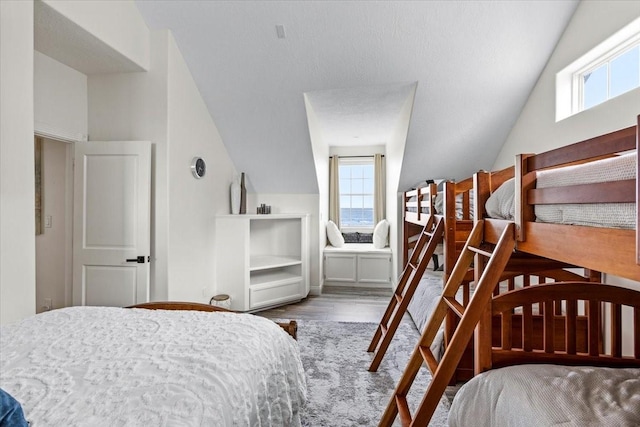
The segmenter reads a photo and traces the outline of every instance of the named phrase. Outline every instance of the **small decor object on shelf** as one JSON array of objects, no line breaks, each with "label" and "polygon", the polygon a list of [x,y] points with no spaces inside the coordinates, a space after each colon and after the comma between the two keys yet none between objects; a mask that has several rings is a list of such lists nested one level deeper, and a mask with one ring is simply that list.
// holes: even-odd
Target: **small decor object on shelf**
[{"label": "small decor object on shelf", "polygon": [[231,305],[231,300],[229,295],[225,294],[214,295],[210,300],[210,305],[219,307],[227,309],[230,309]]},{"label": "small decor object on shelf", "polygon": [[234,178],[230,187],[230,191],[231,213],[234,214],[239,214],[240,210],[241,188],[237,174]]},{"label": "small decor object on shelf", "polygon": [[271,206],[269,205],[261,204],[261,205],[257,207],[256,213],[259,214],[271,214]]},{"label": "small decor object on shelf", "polygon": [[245,178],[245,174],[243,171],[241,174],[241,181],[240,186],[241,190],[240,203],[240,209],[239,213],[242,214],[246,214],[246,195]]}]

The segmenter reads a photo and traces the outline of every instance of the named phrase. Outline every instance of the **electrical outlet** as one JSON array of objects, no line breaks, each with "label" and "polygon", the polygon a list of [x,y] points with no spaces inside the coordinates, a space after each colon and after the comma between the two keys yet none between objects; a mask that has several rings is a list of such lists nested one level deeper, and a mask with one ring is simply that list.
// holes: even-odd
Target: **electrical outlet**
[{"label": "electrical outlet", "polygon": [[42,307],[44,311],[50,311],[52,308],[52,299],[50,298],[45,298],[44,301],[43,307]]}]

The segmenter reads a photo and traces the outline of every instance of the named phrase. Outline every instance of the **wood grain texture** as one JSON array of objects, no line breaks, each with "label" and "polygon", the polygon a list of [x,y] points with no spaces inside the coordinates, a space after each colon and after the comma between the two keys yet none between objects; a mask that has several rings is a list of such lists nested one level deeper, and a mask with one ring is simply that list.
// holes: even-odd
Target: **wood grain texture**
[{"label": "wood grain texture", "polygon": [[[223,308],[200,303],[188,302],[160,301],[162,302],[150,302],[138,304],[126,307],[127,308],[135,308],[157,310],[185,310],[194,311],[219,312],[236,313],[234,311]],[[297,323],[294,319],[288,322],[275,322],[296,340],[297,338]]]}]

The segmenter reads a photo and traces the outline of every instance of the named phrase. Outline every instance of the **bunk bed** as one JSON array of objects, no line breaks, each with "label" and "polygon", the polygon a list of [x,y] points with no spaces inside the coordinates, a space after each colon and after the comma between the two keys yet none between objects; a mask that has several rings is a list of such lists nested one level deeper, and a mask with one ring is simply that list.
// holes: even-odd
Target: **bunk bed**
[{"label": "bunk bed", "polygon": [[[504,329],[509,330],[508,322],[514,310],[526,311],[533,304],[545,305],[544,335],[549,338],[540,351],[510,342],[512,338],[507,331],[502,344],[494,350],[496,359],[495,368],[484,372],[473,378],[458,390],[452,403],[449,415],[449,426],[454,427],[468,426],[471,419],[474,426],[483,427],[516,425],[524,427],[565,425],[578,426],[640,426],[640,291],[602,284],[573,282],[543,285],[515,290],[494,298],[492,302],[492,312],[501,316]],[[575,322],[580,302],[589,305],[591,322],[587,349],[581,351],[577,346]],[[629,335],[628,343],[634,343],[627,355],[621,339],[615,339],[605,348],[601,347],[601,322],[604,317],[608,319],[613,337],[620,337],[624,332]],[[564,322],[557,322],[553,307],[564,303],[572,313]],[[554,343],[552,338],[558,334],[558,330],[564,330],[564,335],[571,338],[562,343]],[[635,321],[623,321],[624,310],[635,311]]]},{"label": "bunk bed", "polygon": [[32,425],[97,426],[132,425],[301,425],[300,412],[306,398],[306,382],[297,344],[293,338],[296,328],[295,321],[279,325],[269,319],[201,304],[168,302],[145,304],[129,308],[80,306],[49,311],[0,327],[0,386],[21,404],[26,418]]},{"label": "bunk bed", "polygon": [[433,183],[404,192],[403,198],[403,265],[407,265],[406,264],[422,230],[429,220],[430,216],[436,214],[435,205],[437,194],[437,185]]},{"label": "bunk bed", "polygon": [[[640,292],[622,287],[584,281],[550,283],[516,289],[494,295],[495,284],[503,274],[514,251],[527,255],[538,256],[640,282],[640,268],[638,255],[637,170],[637,151],[638,127],[634,126],[540,154],[517,156],[515,168],[514,220],[478,218],[433,315],[423,333],[380,423],[387,427],[399,414],[403,425],[426,425],[457,365],[471,336],[475,336],[475,358],[478,375],[454,405],[452,419],[478,421],[479,416],[490,420],[507,419],[515,414],[496,414],[499,399],[508,402],[516,393],[514,384],[535,374],[521,372],[529,367],[498,369],[518,365],[536,364],[605,366],[611,368],[634,368],[630,372],[614,371],[622,377],[637,380],[640,366]],[[546,211],[570,211],[567,205],[579,204],[577,210],[597,209],[604,202],[606,211],[632,211],[632,218],[614,219],[615,224],[627,224],[627,228],[595,223],[592,218],[578,219],[568,214],[568,224],[542,221]],[[406,393],[410,387],[416,370],[425,361],[434,375],[424,398],[412,417],[406,402]],[[436,361],[429,349],[440,323],[451,311],[461,319],[450,344],[441,361]],[[634,383],[631,394],[617,405],[618,410],[628,405],[636,410],[630,414],[618,411],[615,415],[599,414],[623,425],[638,425],[638,384]],[[466,307],[454,301],[456,290],[461,286],[466,270],[473,263],[477,282],[474,296]],[[617,175],[576,180],[574,170],[611,170],[610,162],[632,163],[631,170]],[[459,408],[469,407],[469,396],[476,398],[491,388],[503,397],[479,401],[485,412],[458,412]],[[563,370],[553,382],[558,383],[583,374]],[[551,184],[548,174],[560,174],[564,182],[558,185]],[[580,315],[587,321],[584,335],[578,329]],[[559,408],[547,400],[534,408]],[[540,331],[535,336],[535,307],[538,311]],[[563,401],[559,404],[566,416],[577,416],[561,405],[572,405]],[[571,393],[586,393],[577,381]],[[498,344],[494,337],[496,316],[499,320]],[[521,324],[515,329],[513,318],[520,315]],[[625,354],[622,342],[626,340],[632,344]],[[544,418],[538,416],[530,421],[536,425]],[[584,418],[569,420],[578,426]],[[628,418],[632,420],[629,424],[620,422]]]},{"label": "bunk bed", "polygon": [[[473,228],[475,212],[479,212],[479,217],[483,217],[490,213],[497,212],[503,218],[513,210],[513,191],[511,191],[511,207],[496,206],[492,207],[488,202],[494,194],[502,192],[505,186],[514,186],[515,167],[511,166],[497,171],[479,171],[471,177],[458,182],[448,181],[443,182],[443,190],[435,194],[435,184],[405,193],[405,233],[416,232],[417,228],[426,222],[431,212],[444,218],[445,228],[442,240],[444,252],[443,281],[439,287],[433,277],[422,278],[408,307],[409,312],[419,330],[423,330],[429,317],[442,290],[442,286],[450,276],[457,260]],[[496,294],[520,287],[560,280],[577,280],[600,281],[599,273],[587,270],[582,274],[565,270],[573,265],[515,251],[500,279],[500,286],[495,289]],[[474,343],[470,341],[452,379],[452,383],[470,380],[474,374]],[[447,343],[451,340],[457,324],[457,316],[450,314],[438,335],[438,341],[432,348],[441,348],[436,357],[440,357]],[[474,270],[470,267],[465,276],[457,298],[463,306],[467,305],[473,292]],[[492,337],[494,343],[500,339],[498,325],[494,325]],[[586,318],[578,318],[581,333],[585,330]],[[412,248],[410,238],[405,240],[405,250],[409,252]],[[519,327],[521,319],[515,318],[514,328]],[[536,318],[536,330],[540,331],[538,318]]]},{"label": "bunk bed", "polygon": [[[445,234],[443,238],[443,252],[444,256],[443,267],[445,274],[450,273],[461,247],[463,246],[473,225],[474,191],[473,176],[457,182],[447,180],[442,183],[443,190],[438,192],[436,184],[431,184],[408,191],[404,193],[403,225],[404,237],[403,252],[405,265],[419,235],[431,215],[442,215],[445,219]],[[438,265],[434,265],[434,269],[438,269]]]}]

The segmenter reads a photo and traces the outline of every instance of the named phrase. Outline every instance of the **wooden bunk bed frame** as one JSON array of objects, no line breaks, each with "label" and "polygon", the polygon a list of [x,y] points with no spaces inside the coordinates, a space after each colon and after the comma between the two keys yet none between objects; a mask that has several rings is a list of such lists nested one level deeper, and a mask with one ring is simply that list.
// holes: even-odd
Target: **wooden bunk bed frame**
[{"label": "wooden bunk bed frame", "polygon": [[[515,212],[516,248],[518,252],[544,257],[583,267],[589,271],[600,271],[640,282],[640,267],[637,254],[638,243],[637,234],[639,218],[636,211],[636,230],[536,222],[534,210],[536,204],[571,203],[613,203],[636,202],[638,179],[585,185],[577,185],[536,189],[536,173],[542,170],[591,162],[638,149],[638,126],[633,126],[536,155],[528,154],[516,156],[515,174],[516,182]],[[477,327],[475,346],[479,349],[475,356],[476,373],[491,369],[495,363],[491,344],[495,342],[494,336],[495,326],[486,320],[492,307],[488,306],[484,318]],[[595,273],[589,281],[596,282],[602,279]],[[493,219],[484,219],[491,226]],[[481,274],[482,266],[475,275]]]},{"label": "wooden bunk bed frame", "polygon": [[[398,414],[403,425],[427,425],[463,354],[469,338],[475,335],[475,369],[479,372],[495,367],[526,363],[589,364],[608,366],[627,366],[640,367],[640,292],[617,287],[585,282],[545,284],[511,291],[501,296],[493,296],[495,284],[503,274],[514,250],[627,278],[640,281],[639,233],[640,217],[636,210],[636,229],[632,230],[540,223],[535,221],[534,206],[543,203],[616,203],[637,202],[640,189],[638,175],[633,180],[542,189],[535,189],[536,172],[545,168],[554,168],[597,160],[639,148],[640,115],[638,125],[537,155],[518,155],[516,162],[516,221],[475,218],[475,226],[444,289],[442,298],[427,325],[380,421],[380,426],[390,426]],[[440,362],[435,360],[429,349],[439,326],[450,313],[455,313],[460,319],[451,343]],[[410,412],[406,396],[421,365],[426,362],[434,377],[413,417]],[[623,305],[630,306],[634,314],[632,325],[634,355],[629,358],[621,355],[621,309]],[[466,270],[473,262],[477,287],[473,298],[466,307],[455,300],[455,294],[464,281]],[[586,353],[578,351],[576,301],[586,301],[587,325]],[[542,350],[533,347],[533,317],[530,306],[535,303],[542,304]],[[602,342],[602,302],[610,304],[611,344],[606,354]],[[519,348],[515,345],[513,335],[513,309],[516,305],[523,308]],[[501,317],[500,346],[493,346],[493,318],[496,314]],[[564,328],[556,321],[561,301],[566,303],[567,314],[563,316]],[[561,345],[557,344],[558,334],[562,334]]]},{"label": "wooden bunk bed frame", "polygon": [[[449,181],[444,182],[443,197],[443,213],[436,213],[435,204],[437,193],[437,184],[428,184],[427,186],[404,192],[404,234],[403,255],[404,265],[408,262],[410,253],[414,246],[423,228],[429,220],[430,215],[438,214],[443,216],[445,220],[445,234],[443,239],[444,253],[443,268],[445,275],[450,274],[461,250],[473,226],[471,197],[470,193],[474,188],[473,176],[457,182]],[[462,207],[461,218],[457,218],[456,211],[456,198],[462,198]],[[468,280],[473,280],[471,275]]]},{"label": "wooden bunk bed frame", "polygon": [[[448,181],[444,182],[442,215],[445,229],[442,240],[444,251],[444,284],[448,280],[473,228],[477,213],[479,218],[485,216],[485,204],[489,197],[505,182],[515,176],[515,168],[511,166],[497,171],[479,171],[471,177],[458,182]],[[514,290],[517,277],[521,277],[524,287],[535,282],[531,279],[536,276],[538,284],[550,279],[555,281],[564,280],[575,280],[597,282],[602,278],[598,272],[586,270],[584,276],[562,270],[573,265],[523,253],[514,253],[499,281],[507,284],[508,290]],[[438,188],[434,183],[427,186],[406,192],[404,196],[405,205],[404,238],[405,259],[415,246],[423,226],[429,221],[430,213],[436,214],[435,203]],[[473,377],[479,370],[475,368],[474,343],[471,339],[451,379],[451,383],[466,381]],[[462,283],[462,305],[467,306],[470,298],[471,284],[475,279],[474,268],[468,268]],[[457,325],[458,317],[450,312],[446,319],[445,334],[445,347],[450,342]],[[493,320],[492,332],[493,342],[498,343],[501,335],[498,317]],[[534,320],[536,337],[535,343],[541,342],[541,315],[535,315]],[[587,317],[578,318],[581,342],[585,341]],[[518,328],[522,320],[517,315],[514,319],[514,328]]]},{"label": "wooden bunk bed frame", "polygon": [[437,192],[437,188],[436,184],[428,184],[427,186],[418,188],[405,192],[403,198],[404,207],[403,220],[403,265],[406,265],[409,260],[410,254],[415,246],[424,227],[428,223],[430,216],[435,214],[435,199]]},{"label": "wooden bunk bed frame", "polygon": [[[445,257],[445,283],[449,279],[476,221],[487,216],[485,205],[490,196],[507,181],[515,177],[515,166],[510,166],[496,171],[479,171],[470,178],[450,187],[445,193],[445,211],[447,218],[449,241],[445,242],[445,253],[450,254]],[[515,251],[511,255],[498,281],[503,286],[496,286],[493,292],[495,297],[505,290],[510,291],[516,289],[516,282],[525,287],[545,283],[548,279],[554,282],[563,281],[577,281],[600,282],[601,274],[597,271],[585,269],[583,275],[565,270],[576,265],[536,255]],[[451,380],[451,384],[463,381],[467,381],[480,372],[477,366],[476,348],[479,344],[472,339],[463,354]],[[469,305],[471,283],[479,279],[481,271],[469,268],[462,282],[462,307]],[[502,334],[499,316],[493,315],[490,324],[491,331],[486,332],[486,337],[491,339],[492,345],[499,345]],[[542,314],[534,314],[533,319],[534,327],[532,331],[535,348],[542,348],[543,343]],[[445,346],[452,340],[459,318],[453,313],[449,313],[446,319],[445,334]],[[577,323],[579,345],[582,350],[586,342],[588,316],[578,316]],[[454,197],[462,195],[463,219],[456,219],[456,207]],[[522,327],[522,315],[514,315],[512,325],[515,331]],[[565,338],[559,334],[556,338],[560,346]],[[558,321],[562,321],[562,313],[557,310]],[[475,191],[473,201],[469,195],[471,190]],[[471,212],[477,213],[472,218]]]}]

